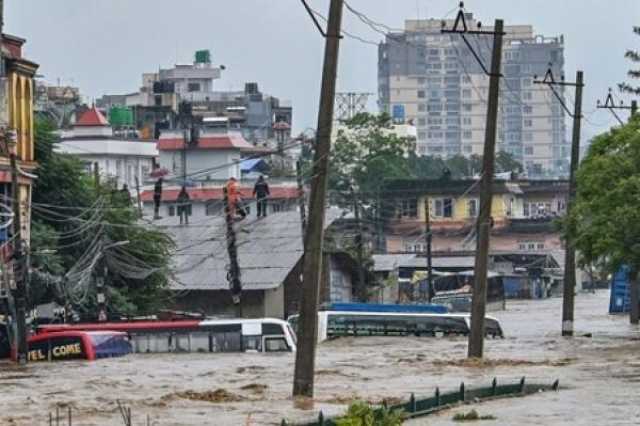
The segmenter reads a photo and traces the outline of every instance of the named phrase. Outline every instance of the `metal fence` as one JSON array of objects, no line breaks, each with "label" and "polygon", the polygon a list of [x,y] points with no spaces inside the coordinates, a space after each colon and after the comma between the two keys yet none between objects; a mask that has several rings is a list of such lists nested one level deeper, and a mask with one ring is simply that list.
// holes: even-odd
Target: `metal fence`
[{"label": "metal fence", "polygon": [[[526,383],[525,377],[522,377],[519,382],[507,384],[499,384],[495,377],[490,386],[473,389],[467,389],[463,381],[458,390],[442,394],[437,387],[433,396],[418,400],[412,392],[408,401],[404,403],[388,406],[383,402],[382,406],[376,410],[388,409],[392,411],[401,411],[405,419],[425,416],[441,410],[447,409],[462,403],[475,403],[493,399],[518,396],[523,396],[545,391],[557,391],[559,387],[559,379],[550,385]],[[317,420],[305,423],[288,423],[284,418],[281,422],[281,426],[336,426],[336,419],[329,418],[325,419],[321,410]]]}]

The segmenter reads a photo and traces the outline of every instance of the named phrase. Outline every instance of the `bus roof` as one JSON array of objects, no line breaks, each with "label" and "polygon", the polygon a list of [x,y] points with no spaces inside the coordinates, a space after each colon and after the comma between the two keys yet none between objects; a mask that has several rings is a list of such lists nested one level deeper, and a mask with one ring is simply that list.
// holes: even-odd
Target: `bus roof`
[{"label": "bus roof", "polygon": [[54,324],[42,325],[38,327],[38,333],[73,331],[125,331],[163,329],[189,329],[196,328],[200,325],[200,320],[183,320],[179,321],[147,321],[125,322],[86,323],[74,324]]},{"label": "bus roof", "polygon": [[404,304],[380,304],[358,303],[332,303],[327,310],[332,311],[366,312],[382,312],[415,313],[447,313],[448,309],[446,306],[438,304],[402,305]]}]

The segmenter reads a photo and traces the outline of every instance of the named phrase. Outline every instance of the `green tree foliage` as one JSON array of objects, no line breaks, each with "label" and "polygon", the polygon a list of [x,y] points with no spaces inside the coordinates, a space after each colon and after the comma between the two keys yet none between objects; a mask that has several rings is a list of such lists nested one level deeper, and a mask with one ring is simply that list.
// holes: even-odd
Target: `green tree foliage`
[{"label": "green tree foliage", "polygon": [[[640,87],[625,82],[619,84],[619,88],[624,92],[633,94],[638,95],[640,94]],[[634,64],[640,64],[640,52],[630,49],[626,51],[625,56],[627,58]],[[640,68],[635,69],[628,70],[628,77],[632,79],[640,79]],[[636,35],[640,36],[640,27],[634,27],[633,31]]]},{"label": "green tree foliage", "polygon": [[578,189],[576,202],[571,215],[564,224],[565,232],[569,232],[574,238],[576,247],[581,254],[581,264],[597,263],[611,273],[623,264],[631,267],[637,271],[640,270],[640,117],[636,117],[627,125],[610,131],[597,137],[593,142],[586,157],[582,162],[577,174]]},{"label": "green tree foliage", "polygon": [[404,178],[411,174],[407,158],[409,152],[413,151],[414,143],[411,139],[400,137],[391,132],[392,122],[388,115],[374,115],[363,113],[356,116],[345,123],[345,128],[338,130],[337,137],[332,147],[329,188],[340,194],[348,194],[352,187],[359,191],[361,201],[366,204],[373,198],[385,179]]},{"label": "green tree foliage", "polygon": [[[103,183],[98,189],[93,180],[86,172],[85,166],[75,157],[57,153],[54,149],[57,139],[54,126],[47,121],[37,120],[35,124],[35,145],[38,178],[35,182],[33,194],[31,252],[33,270],[31,295],[33,304],[45,302],[53,298],[63,304],[70,302],[64,289],[68,286],[65,276],[98,239],[106,245],[115,242],[128,241],[127,245],[103,251],[110,254],[104,257],[108,267],[108,304],[112,314],[122,313],[131,315],[149,313],[163,307],[168,299],[167,284],[167,268],[173,243],[166,234],[142,225],[127,195]],[[95,290],[92,279],[88,285],[88,298],[79,306],[73,306],[78,311],[89,316],[95,315]]]}]

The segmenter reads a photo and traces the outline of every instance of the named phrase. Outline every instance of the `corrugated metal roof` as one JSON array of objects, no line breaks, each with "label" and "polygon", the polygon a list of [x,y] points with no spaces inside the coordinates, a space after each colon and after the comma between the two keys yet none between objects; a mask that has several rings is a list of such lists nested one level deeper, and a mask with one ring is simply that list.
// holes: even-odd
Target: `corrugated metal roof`
[{"label": "corrugated metal roof", "polygon": [[[234,225],[237,237],[238,261],[240,267],[243,290],[260,290],[278,288],[302,256],[303,250],[299,212],[293,211],[274,214],[259,220],[252,215]],[[229,288],[227,277],[228,258],[226,242],[226,225],[223,217],[213,216],[192,223],[187,226],[179,226],[177,217],[164,218],[153,223],[172,235],[177,247],[176,254],[173,259],[173,268],[175,279],[171,280],[170,288],[175,291],[186,290],[225,290]],[[338,214],[336,210],[328,210],[326,223],[331,223]]]}]

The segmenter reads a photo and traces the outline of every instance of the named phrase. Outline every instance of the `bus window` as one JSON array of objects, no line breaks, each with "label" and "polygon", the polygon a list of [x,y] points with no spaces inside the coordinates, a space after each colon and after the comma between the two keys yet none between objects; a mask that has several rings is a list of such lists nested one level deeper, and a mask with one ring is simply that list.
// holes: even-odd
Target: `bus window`
[{"label": "bus window", "polygon": [[262,325],[262,335],[276,336],[280,336],[285,335],[282,324],[264,323]]},{"label": "bus window", "polygon": [[49,361],[49,338],[41,341],[32,343],[29,344],[29,348],[28,357],[29,362],[44,361]]},{"label": "bus window", "polygon": [[253,336],[242,336],[243,344],[243,350],[246,351],[255,351],[260,352],[262,348],[261,341],[261,336],[259,335],[255,335]]},{"label": "bus window", "polygon": [[163,353],[170,352],[170,333],[153,333],[148,336],[149,341],[148,348],[147,352],[156,353]]},{"label": "bus window", "polygon": [[241,336],[240,332],[223,332],[221,333],[212,333],[212,352],[241,352]]},{"label": "bus window", "polygon": [[86,358],[84,345],[80,337],[62,337],[52,336],[50,339],[50,355],[52,360],[84,359]]},{"label": "bus window", "polygon": [[192,332],[191,335],[191,351],[196,352],[207,352],[211,351],[210,344],[210,334],[206,332]]},{"label": "bus window", "polygon": [[175,334],[171,333],[170,346],[172,352],[190,352],[189,335],[187,334]]},{"label": "bus window", "polygon": [[290,350],[288,346],[284,337],[264,337],[264,346],[265,352],[282,352]]}]

